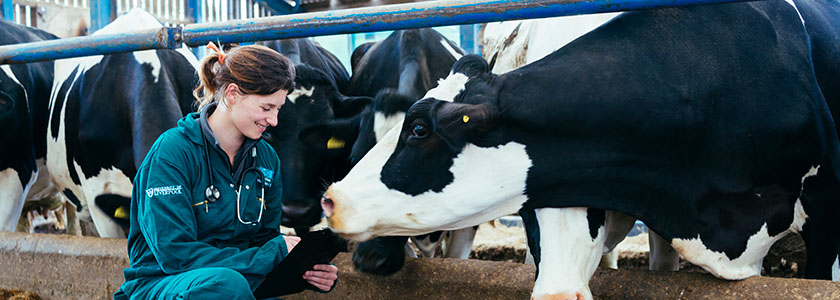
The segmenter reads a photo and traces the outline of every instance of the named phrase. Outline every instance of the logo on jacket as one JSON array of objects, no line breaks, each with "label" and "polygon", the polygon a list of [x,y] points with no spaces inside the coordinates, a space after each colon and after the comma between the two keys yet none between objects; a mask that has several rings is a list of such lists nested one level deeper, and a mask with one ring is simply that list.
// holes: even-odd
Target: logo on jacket
[{"label": "logo on jacket", "polygon": [[[265,179],[264,187],[270,187],[272,183],[272,179],[275,171],[261,167],[257,168],[262,172],[263,176]],[[258,181],[259,183],[259,179],[258,177]]]},{"label": "logo on jacket", "polygon": [[178,195],[183,194],[182,187],[181,185],[174,185],[172,186],[167,186],[150,188],[146,190],[147,197],[150,198],[157,196]]}]

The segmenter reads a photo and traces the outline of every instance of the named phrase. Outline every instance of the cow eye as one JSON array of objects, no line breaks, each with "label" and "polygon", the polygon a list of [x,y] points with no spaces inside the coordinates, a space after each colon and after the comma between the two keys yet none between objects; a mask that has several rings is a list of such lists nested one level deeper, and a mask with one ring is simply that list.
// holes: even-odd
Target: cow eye
[{"label": "cow eye", "polygon": [[423,138],[427,136],[428,135],[428,131],[424,126],[420,125],[414,125],[413,129],[412,130],[412,137]]}]

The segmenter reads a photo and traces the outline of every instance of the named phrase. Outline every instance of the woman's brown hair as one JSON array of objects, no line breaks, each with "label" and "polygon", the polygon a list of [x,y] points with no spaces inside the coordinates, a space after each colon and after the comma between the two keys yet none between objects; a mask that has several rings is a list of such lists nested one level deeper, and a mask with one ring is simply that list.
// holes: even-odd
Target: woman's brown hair
[{"label": "woman's brown hair", "polygon": [[294,87],[295,70],[291,60],[272,49],[261,45],[247,45],[234,48],[227,54],[215,53],[208,55],[202,60],[199,72],[200,85],[194,90],[193,94],[197,101],[199,110],[206,105],[215,100],[226,105],[223,95],[216,95],[218,91],[223,91],[231,83],[236,83],[244,94],[269,95],[281,90],[291,91]]}]

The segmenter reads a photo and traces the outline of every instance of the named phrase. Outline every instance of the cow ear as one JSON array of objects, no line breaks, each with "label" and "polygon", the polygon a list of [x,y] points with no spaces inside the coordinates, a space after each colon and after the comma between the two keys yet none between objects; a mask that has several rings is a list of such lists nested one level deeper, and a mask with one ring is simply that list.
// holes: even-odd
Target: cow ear
[{"label": "cow ear", "polygon": [[363,96],[346,96],[339,94],[339,101],[333,104],[333,109],[335,116],[341,118],[354,116],[359,114],[364,108],[372,103],[372,98]]},{"label": "cow ear", "polygon": [[299,139],[306,145],[319,150],[340,153],[346,153],[350,151],[359,133],[359,125],[360,117],[355,116],[350,118],[335,119],[325,123],[312,126],[306,128],[299,133]]},{"label": "cow ear", "polygon": [[490,69],[485,59],[480,56],[474,54],[470,54],[464,56],[457,61],[452,67],[452,73],[460,73],[464,74],[469,78],[477,77],[484,74],[489,73]]},{"label": "cow ear", "polygon": [[438,136],[448,144],[454,151],[460,151],[469,142],[473,142],[483,134],[496,128],[500,115],[496,106],[488,102],[477,104],[467,104],[459,103],[441,102],[435,110],[435,130]]}]

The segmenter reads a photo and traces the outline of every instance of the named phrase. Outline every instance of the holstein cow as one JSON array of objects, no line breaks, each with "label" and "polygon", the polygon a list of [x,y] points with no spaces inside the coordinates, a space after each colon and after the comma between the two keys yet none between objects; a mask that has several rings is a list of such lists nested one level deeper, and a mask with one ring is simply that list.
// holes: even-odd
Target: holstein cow
[{"label": "holstein cow", "polygon": [[[760,275],[762,259],[774,242],[791,231],[801,231],[808,248],[807,277],[830,279],[838,259],[840,236],[837,226],[840,150],[834,125],[813,70],[808,34],[793,2],[771,1],[650,10],[624,14],[540,60],[504,75],[491,74],[483,58],[466,55],[453,68],[453,90],[414,103],[401,127],[388,133],[342,180],[330,186],[321,202],[333,230],[354,240],[393,235],[411,235],[470,226],[518,211],[523,217],[538,271],[532,295],[534,299],[592,299],[587,283],[595,269],[601,249],[584,247],[577,244],[603,245],[604,226],[589,226],[589,236],[569,238],[568,227],[582,222],[562,223],[556,216],[560,208],[587,207],[599,209],[576,208],[580,217],[595,225],[604,224],[603,210],[617,211],[641,220],[667,240],[685,259],[719,277],[734,280]],[[795,3],[822,11],[836,11],[837,4],[803,0]]]},{"label": "holstein cow", "polygon": [[[99,235],[105,237],[124,237],[127,226],[127,216],[133,177],[148,150],[162,132],[174,126],[179,118],[194,110],[192,91],[198,83],[197,60],[185,46],[177,50],[151,50],[120,54],[92,56],[55,61],[55,78],[50,105],[47,163],[53,180],[60,188],[69,190],[80,202],[80,218],[92,218]],[[133,9],[93,35],[117,33],[127,28],[136,29],[162,28],[162,24],[151,15],[140,9]]]},{"label": "holstein cow", "polygon": [[[13,231],[17,225],[26,197],[43,167],[46,150],[46,116],[49,97],[49,88],[53,79],[52,61],[25,64],[5,65],[0,66],[0,118],[0,144],[4,145],[0,149],[0,231]],[[41,30],[15,24],[3,19],[0,23],[0,45],[14,44],[40,41],[57,38],[56,36]]]},{"label": "holstein cow", "polygon": [[[438,80],[446,77],[455,61],[465,53],[462,49],[433,29],[412,29],[392,32],[384,41],[363,44],[355,49],[352,56],[353,75],[350,82],[350,94],[376,97],[372,106],[365,109],[358,118],[359,136],[353,145],[351,161],[355,163],[381,138],[385,131],[400,123],[406,110],[428,91],[437,85]],[[388,237],[359,244],[354,255],[354,264],[361,271],[379,274],[392,274],[402,267],[406,253],[415,256],[413,250],[407,247],[405,237]],[[444,250],[444,257],[467,258],[470,252],[476,228],[469,227],[448,233],[449,241]],[[441,232],[411,238],[425,257],[433,257],[443,241]],[[313,128],[305,133],[314,136],[323,136],[322,129]],[[339,132],[344,124],[337,122],[338,126],[326,132]]]},{"label": "holstein cow", "polygon": [[321,221],[322,213],[319,203],[320,195],[324,191],[326,184],[342,178],[350,169],[349,161],[350,149],[358,134],[358,124],[344,122],[341,132],[326,136],[301,136],[301,132],[310,127],[357,115],[372,101],[369,97],[347,97],[342,92],[342,86],[345,90],[349,81],[349,76],[341,63],[334,55],[307,39],[274,41],[266,44],[290,58],[296,65],[295,89],[288,94],[286,103],[279,111],[277,126],[268,129],[266,139],[275,149],[282,163],[281,168],[283,180],[283,207],[282,222],[284,226],[294,227],[297,234],[302,235],[312,226]]},{"label": "holstein cow", "polygon": [[[616,17],[620,13],[602,13],[585,15],[488,23],[484,29],[482,39],[482,56],[489,61],[491,73],[502,74],[538,60],[564,46],[572,41]],[[617,269],[618,251],[612,251],[617,244],[622,241],[635,224],[635,218],[616,212],[608,211],[604,214],[607,219],[606,236],[604,251],[611,251],[602,257],[601,266]],[[649,241],[650,245],[649,268],[653,270],[679,270],[679,256],[668,243],[653,231],[649,231]],[[566,222],[572,222],[577,213],[574,209],[558,211],[558,218],[565,213],[570,214]],[[525,261],[533,264],[533,258],[529,253]],[[578,228],[585,228],[587,224],[580,224]],[[587,222],[583,218],[579,222]]]}]

